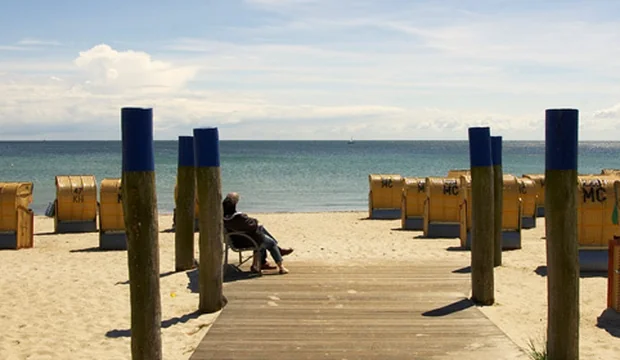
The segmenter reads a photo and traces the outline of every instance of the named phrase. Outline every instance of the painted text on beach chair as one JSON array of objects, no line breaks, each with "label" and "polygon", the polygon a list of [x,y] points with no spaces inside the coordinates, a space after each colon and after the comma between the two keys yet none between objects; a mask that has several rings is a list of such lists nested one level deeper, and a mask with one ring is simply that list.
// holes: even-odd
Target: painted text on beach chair
[{"label": "painted text on beach chair", "polygon": [[369,218],[374,219],[397,219],[401,218],[401,201],[404,184],[404,179],[401,175],[389,174],[369,174]]},{"label": "painted text on beach chair", "polygon": [[415,230],[423,230],[424,210],[424,205],[426,198],[425,178],[405,178],[404,188],[402,194],[401,217],[401,223],[402,229]]},{"label": "painted text on beach chair", "polygon": [[101,183],[100,192],[99,225],[99,248],[109,250],[127,250],[127,239],[125,230],[125,226],[121,190],[121,178],[103,179]]},{"label": "painted text on beach chair", "polygon": [[61,176],[56,176],[56,189],[55,212],[54,216],[55,220],[55,233],[93,232],[97,231],[97,186],[95,177],[92,175],[73,175],[67,176],[63,175]]},{"label": "painted text on beach chair", "polygon": [[[522,201],[518,183],[516,177],[511,175],[503,175],[502,239],[502,249],[521,249],[521,237]],[[472,223],[471,212],[471,177],[467,176],[461,176],[461,188],[463,192],[461,208],[460,207],[461,233],[460,240],[461,246],[467,249],[471,249],[471,229]]]},{"label": "painted text on beach chair", "polygon": [[578,215],[577,220],[577,234],[579,245],[579,262],[581,271],[608,271],[608,242],[616,236],[620,236],[620,227],[617,220],[620,192],[620,176],[579,176],[577,204]]},{"label": "painted text on beach chair", "polygon": [[459,208],[460,200],[460,186],[457,178],[426,177],[426,198],[424,206],[424,236],[430,238],[456,238],[460,236]]},{"label": "painted text on beach chair", "polygon": [[544,187],[545,181],[544,174],[523,174],[522,177],[531,179],[535,184],[536,193],[537,197],[536,204],[536,217],[545,217],[544,208],[545,199],[544,194]]},{"label": "painted text on beach chair", "polygon": [[30,182],[15,182],[13,183],[0,183],[0,249],[9,249],[32,248],[34,245],[33,238],[34,225],[33,227],[34,216],[33,211],[27,207],[32,201],[33,184]]}]

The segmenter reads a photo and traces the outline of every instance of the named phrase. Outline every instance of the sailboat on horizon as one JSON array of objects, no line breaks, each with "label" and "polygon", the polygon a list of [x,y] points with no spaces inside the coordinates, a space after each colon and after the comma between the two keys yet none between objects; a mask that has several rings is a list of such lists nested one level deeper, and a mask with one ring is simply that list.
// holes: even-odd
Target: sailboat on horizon
[{"label": "sailboat on horizon", "polygon": [[354,144],[355,142],[352,136],[349,141],[346,143],[350,144]]}]

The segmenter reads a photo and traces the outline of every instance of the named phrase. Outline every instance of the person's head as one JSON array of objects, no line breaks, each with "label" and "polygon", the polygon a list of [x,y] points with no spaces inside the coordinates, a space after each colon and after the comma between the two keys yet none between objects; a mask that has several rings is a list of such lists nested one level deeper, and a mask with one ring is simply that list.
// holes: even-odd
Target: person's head
[{"label": "person's head", "polygon": [[239,201],[240,197],[238,193],[234,192],[231,192],[227,194],[226,198],[232,199],[230,200],[236,205]]},{"label": "person's head", "polygon": [[236,193],[230,193],[224,198],[223,203],[223,214],[224,216],[228,216],[234,214],[236,211],[236,205],[239,199],[239,195]]}]

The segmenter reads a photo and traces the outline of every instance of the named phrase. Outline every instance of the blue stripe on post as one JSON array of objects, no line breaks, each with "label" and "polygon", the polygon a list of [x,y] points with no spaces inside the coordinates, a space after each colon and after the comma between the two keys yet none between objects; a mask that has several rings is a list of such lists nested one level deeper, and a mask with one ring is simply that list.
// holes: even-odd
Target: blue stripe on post
[{"label": "blue stripe on post", "polygon": [[121,108],[121,115],[122,143],[122,167],[123,171],[154,171],[155,168],[154,163],[153,122],[152,109],[136,108]]},{"label": "blue stripe on post", "polygon": [[194,151],[195,167],[220,167],[219,140],[219,134],[217,128],[199,128],[194,130]]},{"label": "blue stripe on post", "polygon": [[493,136],[492,135],[491,140],[492,162],[494,166],[497,165],[502,165],[502,137],[500,136]]},{"label": "blue stripe on post", "polygon": [[492,166],[490,131],[490,127],[475,127],[473,128],[469,128],[469,139],[470,161],[471,167],[488,167]]},{"label": "blue stripe on post", "polygon": [[545,151],[546,155],[546,170],[577,170],[578,160],[578,110],[574,109],[548,109],[546,112],[546,139],[545,141],[546,147]]},{"label": "blue stripe on post", "polygon": [[179,136],[178,141],[178,166],[189,166],[194,167],[194,140],[192,136]]}]

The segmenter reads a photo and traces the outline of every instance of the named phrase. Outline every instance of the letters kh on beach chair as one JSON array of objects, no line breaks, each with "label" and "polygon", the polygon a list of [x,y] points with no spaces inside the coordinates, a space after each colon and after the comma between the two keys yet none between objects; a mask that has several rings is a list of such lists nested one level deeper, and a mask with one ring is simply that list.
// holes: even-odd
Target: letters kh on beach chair
[{"label": "letters kh on beach chair", "polygon": [[54,205],[55,233],[61,233],[97,232],[97,186],[95,177],[91,175],[62,176],[56,176],[56,180],[57,196]]}]

